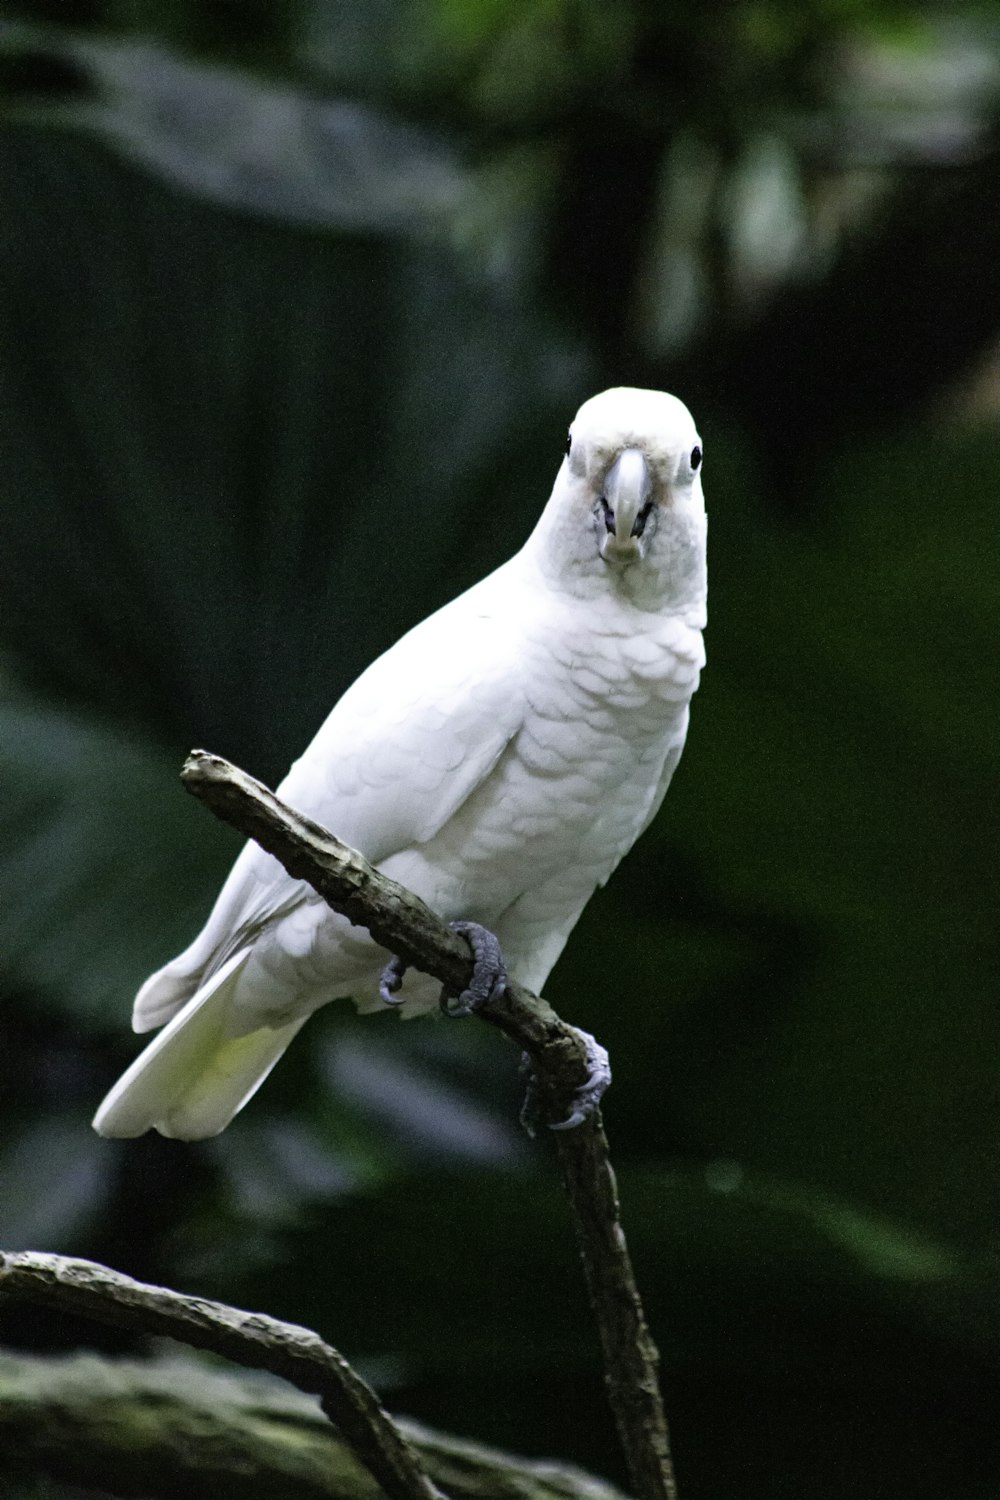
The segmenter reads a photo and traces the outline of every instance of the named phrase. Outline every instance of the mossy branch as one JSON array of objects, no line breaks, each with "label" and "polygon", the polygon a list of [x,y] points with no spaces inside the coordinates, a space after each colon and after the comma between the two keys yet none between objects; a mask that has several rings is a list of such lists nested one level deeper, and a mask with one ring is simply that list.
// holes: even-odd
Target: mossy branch
[{"label": "mossy branch", "polygon": [[322,1409],[391,1500],[443,1500],[397,1426],[372,1391],[337,1350],[306,1328],[209,1300],[146,1284],[90,1261],[33,1252],[0,1252],[0,1289],[105,1322],[179,1340],[192,1347],[210,1351],[242,1365],[280,1376],[302,1391],[318,1396]]},{"label": "mossy branch", "polygon": [[[212,1500],[238,1493],[240,1500],[377,1500],[384,1492],[312,1400],[265,1375],[244,1375],[183,1355],[149,1361],[111,1360],[90,1354],[51,1357],[0,1352],[0,1473],[11,1483],[21,1479],[97,1488],[154,1500]],[[613,1486],[567,1465],[531,1461],[451,1437],[400,1418],[399,1429],[432,1481],[453,1500],[626,1500]]]}]

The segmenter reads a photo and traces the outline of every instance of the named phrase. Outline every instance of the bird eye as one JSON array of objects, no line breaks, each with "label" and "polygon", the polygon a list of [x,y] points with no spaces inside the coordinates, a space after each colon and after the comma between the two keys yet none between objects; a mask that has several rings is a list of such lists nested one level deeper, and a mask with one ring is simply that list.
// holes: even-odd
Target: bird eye
[{"label": "bird eye", "polygon": [[695,446],[692,450],[690,456],[690,465],[693,471],[697,471],[702,461],[703,455],[702,450],[700,446]]},{"label": "bird eye", "polygon": [[570,430],[567,435],[565,449],[565,453],[568,457],[570,455],[572,444],[572,434]]}]

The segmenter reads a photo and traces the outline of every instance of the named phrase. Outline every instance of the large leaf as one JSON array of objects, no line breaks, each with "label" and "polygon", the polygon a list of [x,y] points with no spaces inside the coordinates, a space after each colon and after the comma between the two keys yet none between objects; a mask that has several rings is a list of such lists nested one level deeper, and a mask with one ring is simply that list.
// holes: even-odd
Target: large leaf
[{"label": "large leaf", "polygon": [[76,1021],[127,1023],[129,1000],[145,974],[189,942],[221,877],[240,846],[239,837],[210,818],[180,790],[176,764],[138,730],[109,725],[91,714],[55,705],[7,684],[0,692],[0,849],[0,990],[66,1006]]},{"label": "large leaf", "polygon": [[[380,110],[349,100],[324,98],[307,89],[224,66],[206,66],[143,34],[117,38],[69,31],[0,25],[0,56],[30,64],[21,75],[8,68],[14,115],[41,123],[52,118],[105,140],[122,154],[203,200],[276,220],[328,231],[410,235],[445,227],[470,190],[467,176],[445,141]],[[61,107],[31,87],[32,71],[44,57],[64,65]]]},{"label": "large leaf", "polygon": [[[99,79],[116,87],[97,107],[11,118],[0,136],[0,239],[3,406],[0,418],[0,467],[7,524],[0,568],[0,635],[33,679],[114,713],[139,718],[176,748],[206,742],[271,778],[300,750],[347,681],[397,633],[502,557],[525,533],[547,490],[565,415],[581,382],[581,361],[553,343],[529,309],[473,282],[452,253],[428,234],[427,172],[447,176],[449,155],[371,112],[328,109],[332,157],[302,145],[311,101],[250,86],[203,68],[182,69],[163,53],[89,49]],[[551,462],[528,489],[512,492],[505,480],[553,402]],[[123,162],[92,137],[97,128],[163,173],[160,179]],[[240,133],[206,133],[222,99],[239,101]],[[293,211],[287,193],[309,163],[315,177]],[[271,126],[275,113],[287,132],[284,152]]]}]

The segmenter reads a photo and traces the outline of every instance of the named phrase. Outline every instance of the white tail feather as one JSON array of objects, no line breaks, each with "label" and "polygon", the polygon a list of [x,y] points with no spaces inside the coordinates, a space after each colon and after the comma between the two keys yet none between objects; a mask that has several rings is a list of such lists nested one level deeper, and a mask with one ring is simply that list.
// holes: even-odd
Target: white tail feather
[{"label": "white tail feather", "polygon": [[180,1011],[138,1057],[106,1096],[93,1120],[94,1128],[105,1137],[135,1137],[154,1127],[163,1135],[183,1139],[199,1139],[219,1133],[257,1090],[306,1019],[301,1018],[279,1029],[262,1028],[242,1036],[231,1036],[226,1023],[230,1000],[249,952],[247,948],[232,957]]},{"label": "white tail feather", "polygon": [[[215,968],[218,953],[216,941],[207,941],[203,932],[183,953],[150,976],[142,985],[135,998],[132,1017],[133,1030],[140,1033],[162,1027],[173,1019],[193,997],[212,993],[210,986],[215,979],[230,972],[230,966],[236,958],[245,959],[248,950],[240,951]],[[215,970],[202,985],[206,969]]]},{"label": "white tail feather", "polygon": [[169,1022],[196,993],[198,984],[198,969],[188,970],[180,960],[176,960],[151,976],[144,982],[135,999],[132,1020],[133,1030],[142,1033],[158,1028]]}]

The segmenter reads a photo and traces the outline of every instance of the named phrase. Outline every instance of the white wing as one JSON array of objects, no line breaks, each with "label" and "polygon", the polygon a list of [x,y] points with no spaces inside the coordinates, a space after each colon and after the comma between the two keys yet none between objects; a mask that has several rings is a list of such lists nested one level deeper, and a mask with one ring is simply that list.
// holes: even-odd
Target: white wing
[{"label": "white wing", "polygon": [[[509,604],[500,614],[493,587],[502,573],[515,588],[508,565],[405,635],[349,688],[277,790],[281,798],[326,827],[378,864],[397,852],[430,841],[491,772],[523,721],[523,690],[518,687],[517,637],[506,622],[516,617]],[[243,850],[220,893],[206,927],[187,951],[148,979],[136,998],[132,1024],[140,1032],[168,1021],[208,977],[267,925],[311,897],[311,887],[288,876],[278,861],[250,842]]]}]

